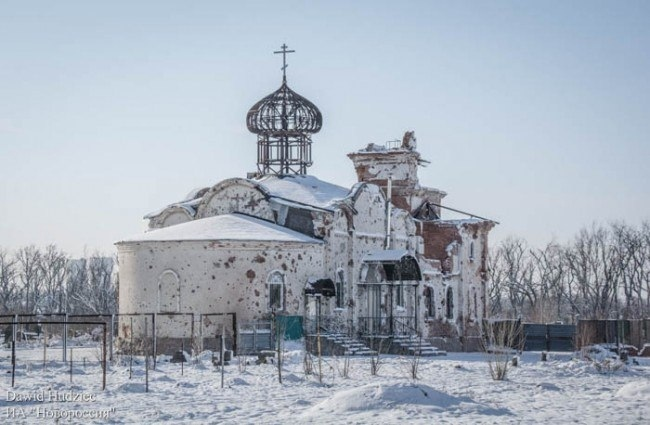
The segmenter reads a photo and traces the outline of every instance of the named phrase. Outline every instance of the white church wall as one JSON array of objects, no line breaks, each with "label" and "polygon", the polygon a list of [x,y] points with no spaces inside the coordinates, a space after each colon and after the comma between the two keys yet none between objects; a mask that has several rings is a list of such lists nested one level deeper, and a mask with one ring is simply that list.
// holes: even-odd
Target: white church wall
[{"label": "white church wall", "polygon": [[238,178],[223,181],[212,187],[203,197],[197,209],[197,218],[202,218],[236,212],[239,212],[271,221],[275,221],[273,211],[265,193],[256,185],[249,180]]},{"label": "white church wall", "polygon": [[176,210],[165,214],[164,218],[161,223],[160,227],[165,227],[186,222],[190,221],[193,218],[185,211],[180,211]]},{"label": "white church wall", "polygon": [[193,218],[186,209],[178,206],[169,206],[163,210],[160,214],[150,217],[148,224],[148,229],[156,229],[182,223],[192,220]]},{"label": "white church wall", "polygon": [[[118,245],[118,254],[120,265],[119,309],[121,313],[175,313],[236,313],[238,323],[260,320],[270,315],[268,278],[271,273],[278,272],[284,276],[284,315],[303,315],[303,289],[309,277],[323,275],[323,246],[319,244],[287,243],[271,243],[259,244],[248,242],[235,243],[229,242],[184,241],[180,242],[142,242]],[[176,337],[185,329],[167,327],[161,331]],[[178,277],[180,288],[177,293],[173,288],[174,276]],[[174,299],[175,292],[180,299]]]}]

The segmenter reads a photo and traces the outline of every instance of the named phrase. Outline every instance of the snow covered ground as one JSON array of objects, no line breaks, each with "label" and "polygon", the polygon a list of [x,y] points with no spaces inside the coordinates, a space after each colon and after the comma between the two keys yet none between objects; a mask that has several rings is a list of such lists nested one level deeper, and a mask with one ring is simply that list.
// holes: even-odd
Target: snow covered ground
[{"label": "snow covered ground", "polygon": [[42,370],[42,349],[19,349],[15,388],[11,387],[10,349],[0,348],[0,423],[54,423],[59,416],[61,423],[170,423],[283,424],[291,423],[406,424],[456,423],[463,424],[514,423],[650,424],[650,358],[638,358],[638,365],[631,364],[615,372],[601,373],[588,361],[573,359],[571,353],[550,353],[548,362],[540,362],[540,352],[524,352],[518,367],[512,368],[506,381],[497,382],[490,379],[485,355],[478,353],[451,353],[445,357],[420,358],[418,380],[409,379],[410,358],[386,355],[377,376],[370,375],[370,358],[351,358],[349,378],[340,377],[339,371],[343,366],[343,358],[323,357],[323,384],[314,376],[305,376],[302,347],[294,342],[287,346],[282,384],[278,383],[277,367],[272,364],[255,365],[253,356],[248,358],[249,365],[241,371],[236,357],[224,370],[225,388],[221,389],[221,374],[205,354],[199,363],[174,364],[160,360],[156,371],[150,371],[149,393],[145,393],[145,374],[142,358],[137,359],[130,380],[128,356],[109,366],[106,391],[101,390],[101,370],[96,362],[98,350],[94,349],[76,349],[75,359],[87,358],[88,364],[75,363],[71,384],[68,366],[52,361]]}]

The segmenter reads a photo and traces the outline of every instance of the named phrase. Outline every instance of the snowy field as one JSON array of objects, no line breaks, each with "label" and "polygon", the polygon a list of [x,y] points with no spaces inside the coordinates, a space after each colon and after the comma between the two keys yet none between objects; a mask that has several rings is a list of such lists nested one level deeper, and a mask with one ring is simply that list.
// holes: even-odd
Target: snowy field
[{"label": "snowy field", "polygon": [[[638,358],[638,365],[631,363],[618,371],[607,373],[598,372],[591,362],[574,359],[570,353],[550,353],[548,362],[540,362],[540,352],[523,353],[518,367],[512,368],[506,381],[496,382],[489,377],[485,354],[451,353],[445,357],[420,358],[418,380],[409,379],[410,358],[385,355],[377,377],[370,374],[370,358],[351,358],[349,378],[340,377],[343,358],[323,357],[323,384],[314,376],[305,376],[302,347],[298,343],[287,344],[282,384],[278,383],[277,367],[272,364],[255,365],[253,356],[248,358],[249,365],[241,369],[236,358],[224,368],[225,388],[221,389],[221,372],[212,365],[209,354],[204,353],[202,360],[182,366],[160,359],[156,371],[150,370],[149,393],[145,393],[145,374],[142,358],[137,358],[130,380],[128,356],[109,366],[106,391],[101,390],[101,370],[96,361],[99,351],[93,348],[75,350],[75,361],[86,357],[88,364],[75,363],[71,384],[68,366],[52,361],[42,370],[42,349],[19,349],[15,388],[11,387],[10,350],[3,347],[0,351],[0,423],[55,423],[58,416],[60,423],[114,423],[259,424],[343,423],[348,424],[426,424],[451,423],[465,424],[518,423],[650,424],[650,358]],[[61,356],[51,350],[48,355]]]}]

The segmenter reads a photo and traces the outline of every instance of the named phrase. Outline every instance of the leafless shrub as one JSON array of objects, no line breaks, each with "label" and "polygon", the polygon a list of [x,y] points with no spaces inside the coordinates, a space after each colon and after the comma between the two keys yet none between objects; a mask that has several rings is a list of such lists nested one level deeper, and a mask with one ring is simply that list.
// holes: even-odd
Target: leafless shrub
[{"label": "leafless shrub", "polygon": [[203,351],[203,339],[198,337],[192,336],[190,343],[191,351],[193,359],[193,363],[196,364],[200,363],[200,359],[199,357],[200,355]]},{"label": "leafless shrub", "polygon": [[306,351],[303,358],[303,369],[304,373],[306,376],[313,375],[314,371],[314,366],[313,361],[310,351]]},{"label": "leafless shrub", "polygon": [[418,345],[414,349],[413,354],[409,356],[407,364],[408,368],[408,372],[410,379],[414,380],[418,380],[418,374],[419,366],[421,358],[422,340],[422,336],[418,336]]},{"label": "leafless shrub", "polygon": [[521,351],[523,343],[522,335],[523,331],[521,322],[512,320],[514,321],[507,321],[487,323],[484,330],[483,348],[486,354],[490,374],[493,380],[502,380],[506,379],[512,356],[515,353]]},{"label": "leafless shrub", "polygon": [[246,370],[248,363],[247,357],[241,354],[238,354],[237,359],[238,357],[238,369],[240,373],[244,373]]},{"label": "leafless shrub", "polygon": [[350,356],[349,352],[347,352],[343,355],[342,364],[341,366],[339,363],[339,359],[335,357],[335,365],[340,377],[345,378],[349,378],[350,364]]},{"label": "leafless shrub", "polygon": [[382,349],[384,344],[385,340],[382,338],[375,339],[373,338],[371,346],[376,351],[370,355],[370,372],[372,376],[378,375],[379,371],[383,365]]},{"label": "leafless shrub", "polygon": [[606,358],[599,360],[592,359],[591,361],[595,369],[600,373],[607,374],[611,374],[621,369],[626,365],[620,359]]}]

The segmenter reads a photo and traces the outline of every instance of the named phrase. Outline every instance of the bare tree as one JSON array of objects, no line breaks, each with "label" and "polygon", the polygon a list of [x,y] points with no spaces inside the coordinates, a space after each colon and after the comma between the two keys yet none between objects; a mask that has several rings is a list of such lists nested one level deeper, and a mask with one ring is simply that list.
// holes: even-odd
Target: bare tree
[{"label": "bare tree", "polygon": [[[501,314],[516,317],[522,316],[526,301],[533,300],[537,297],[531,284],[533,269],[531,263],[527,245],[523,239],[511,237],[503,241],[492,254],[489,267],[489,275],[492,285],[489,292],[491,311],[492,315]],[[505,300],[509,305],[504,305]]]},{"label": "bare tree", "polygon": [[84,294],[89,281],[88,274],[88,262],[86,258],[68,260],[66,276],[66,297],[64,310],[69,313],[78,314],[86,313],[85,303],[79,300],[79,298],[84,299],[83,293]]},{"label": "bare tree", "polygon": [[[576,294],[583,302],[582,308],[578,312],[584,317],[599,319],[607,318],[611,311],[615,310],[621,272],[619,252],[611,247],[611,233],[602,226],[593,225],[590,229],[582,229],[574,239],[567,253],[569,267],[574,278],[573,283],[576,288]],[[579,308],[574,302],[573,308]]]},{"label": "bare tree", "polygon": [[643,224],[641,231],[643,242],[643,250],[641,254],[644,258],[643,266],[643,270],[640,277],[640,281],[638,297],[639,297],[641,309],[640,316],[645,317],[650,317],[650,223],[647,222]]},{"label": "bare tree", "polygon": [[0,249],[0,313],[5,314],[15,312],[18,307],[20,292],[16,279],[16,260],[10,257],[7,251],[1,248]]},{"label": "bare tree", "polygon": [[53,313],[55,312],[60,313],[64,311],[65,284],[66,267],[68,260],[67,255],[53,244],[46,247],[40,258],[40,264],[39,264],[42,281],[43,292],[38,304],[42,312]]},{"label": "bare tree", "polygon": [[650,314],[650,222],[645,222],[639,228],[623,223],[613,223],[607,226],[597,225],[581,229],[570,243],[562,246],[553,242],[540,249],[529,248],[524,240],[512,237],[505,240],[490,253],[488,274],[490,285],[488,289],[490,312],[490,317],[521,317],[527,320],[546,322],[557,320],[569,320],[578,315],[584,318],[609,318],[614,311],[626,318],[641,318]]},{"label": "bare tree", "polygon": [[624,306],[619,308],[624,318],[628,319],[636,319],[644,317],[643,292],[650,262],[647,243],[643,236],[643,226],[640,230],[623,223],[614,223],[612,227],[613,234],[616,241],[619,252],[619,264],[621,275],[622,292],[624,296]]},{"label": "bare tree", "polygon": [[506,282],[507,271],[502,256],[502,250],[498,249],[491,249],[490,255],[488,257],[488,279],[489,283],[487,292],[490,317],[497,317],[504,313],[505,309],[504,304],[503,306],[504,297],[507,291],[507,280]]},{"label": "bare tree", "polygon": [[68,282],[75,291],[70,293],[69,297],[76,311],[87,313],[104,314],[114,313],[117,309],[115,279],[115,263],[112,257],[107,257],[95,252],[90,258],[80,260],[76,260],[74,265],[70,269],[70,278]]},{"label": "bare tree", "polygon": [[41,270],[40,266],[41,256],[41,251],[32,245],[18,250],[16,257],[18,267],[18,271],[23,293],[23,308],[21,309],[23,313],[34,313],[40,296],[41,288]]},{"label": "bare tree", "polygon": [[562,303],[564,296],[564,277],[566,273],[566,263],[564,260],[564,251],[557,243],[551,242],[540,250],[531,250],[531,255],[535,272],[534,285],[537,289],[538,296],[534,305],[532,305],[533,314],[537,321],[542,322],[549,322],[560,319],[563,315],[562,308]]}]

